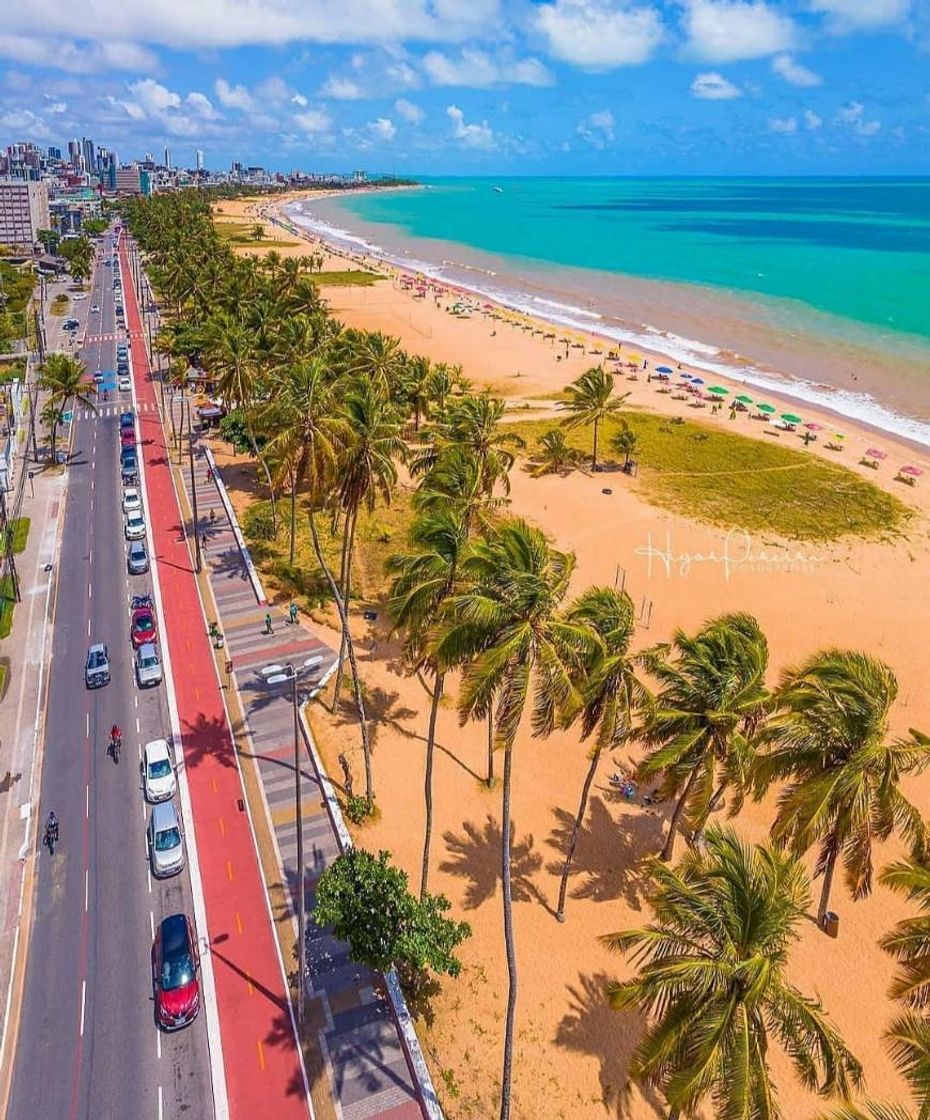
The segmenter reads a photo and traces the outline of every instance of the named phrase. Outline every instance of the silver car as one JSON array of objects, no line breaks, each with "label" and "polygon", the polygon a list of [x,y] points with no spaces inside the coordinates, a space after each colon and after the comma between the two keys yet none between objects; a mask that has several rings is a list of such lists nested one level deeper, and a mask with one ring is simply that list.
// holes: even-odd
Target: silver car
[{"label": "silver car", "polygon": [[185,860],[182,828],[173,802],[165,801],[154,806],[151,814],[148,832],[148,844],[152,873],[157,878],[164,878],[178,873],[183,869]]},{"label": "silver car", "polygon": [[142,767],[142,782],[145,799],[151,803],[161,802],[172,798],[176,790],[176,778],[167,741],[163,739],[148,742],[144,747]]},{"label": "silver car", "polygon": [[156,686],[162,682],[162,669],[155,643],[143,643],[136,651],[136,670],[137,680],[140,688]]},{"label": "silver car", "polygon": [[126,514],[124,529],[126,540],[144,539],[145,535],[145,520],[143,514],[138,510],[131,510]]}]

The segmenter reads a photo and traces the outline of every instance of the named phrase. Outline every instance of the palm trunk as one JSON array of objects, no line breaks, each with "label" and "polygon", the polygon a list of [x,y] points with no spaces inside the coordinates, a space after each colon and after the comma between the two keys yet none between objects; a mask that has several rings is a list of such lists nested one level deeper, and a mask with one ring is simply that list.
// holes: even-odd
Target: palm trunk
[{"label": "palm trunk", "polygon": [[289,561],[292,566],[294,565],[296,556],[296,500],[297,480],[296,473],[292,474],[291,482],[290,505],[290,538]]},{"label": "palm trunk", "polygon": [[[350,578],[352,554],[354,547],[355,528],[358,510],[346,512],[341,563],[341,575],[340,584],[347,611],[350,591]],[[342,635],[340,651],[335,678],[332,711],[336,711],[341,688],[344,669],[344,661],[346,654],[346,630]]]},{"label": "palm trunk", "polygon": [[589,795],[599,762],[601,752],[599,747],[592,754],[591,762],[584,782],[578,812],[574,821],[562,873],[556,915],[557,921],[564,922],[564,913],[568,881],[578,836],[585,814]]},{"label": "palm trunk", "polygon": [[596,472],[597,462],[598,440],[598,421],[595,419],[593,429],[593,440],[592,463],[592,472]]},{"label": "palm trunk", "polygon": [[426,765],[424,786],[425,800],[425,824],[420,887],[420,899],[422,903],[428,889],[428,882],[432,825],[433,798],[432,793],[432,778],[436,727],[439,705],[443,689],[443,674],[437,674],[434,683],[429,720],[426,748]]},{"label": "palm trunk", "polygon": [[838,848],[834,845],[829,853],[824,870],[820,900],[818,906],[817,923],[822,929],[829,906],[829,898],[831,891],[836,861],[838,857]]},{"label": "palm trunk", "polygon": [[672,858],[674,843],[683,811],[698,773],[698,768],[694,767],[674,811],[670,822],[668,835],[660,856],[662,861],[667,862]]},{"label": "palm trunk", "polygon": [[691,842],[696,843],[702,837],[710,815],[714,812],[721,801],[726,790],[726,781],[721,781],[708,803],[707,811],[700,823],[692,835]]},{"label": "palm trunk", "polygon": [[506,1014],[501,1092],[500,1120],[509,1120],[516,1004],[517,1000],[517,967],[514,943],[512,905],[510,825],[512,761],[513,753],[511,744],[505,750],[504,763],[502,808],[502,835],[501,842],[504,933],[509,982]]},{"label": "palm trunk", "polygon": [[253,453],[261,465],[269,491],[271,505],[273,534],[276,538],[277,532],[277,510],[275,493],[271,473],[265,460],[258,450],[257,443],[250,427],[246,427]]},{"label": "palm trunk", "polygon": [[487,771],[486,784],[489,789],[493,787],[494,779],[494,738],[493,707],[489,707],[487,725]]},{"label": "palm trunk", "polygon": [[346,642],[350,665],[356,706],[360,725],[366,777],[366,798],[370,810],[374,797],[369,733],[357,667],[354,645],[349,628],[346,606],[341,597],[333,575],[323,556],[313,511],[311,510],[308,516],[314,550],[318,561],[333,594]]},{"label": "palm trunk", "polygon": [[672,1107],[669,1112],[668,1116],[668,1120],[679,1120],[680,1114],[680,1109],[677,1107]]}]

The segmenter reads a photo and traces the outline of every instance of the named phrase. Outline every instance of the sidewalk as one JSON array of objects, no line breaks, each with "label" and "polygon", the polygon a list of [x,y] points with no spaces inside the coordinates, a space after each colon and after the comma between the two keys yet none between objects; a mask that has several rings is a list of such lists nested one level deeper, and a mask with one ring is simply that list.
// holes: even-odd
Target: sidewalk
[{"label": "sidewalk", "polygon": [[[439,1113],[423,1107],[407,1048],[382,977],[350,961],[347,947],[312,923],[313,888],[321,873],[342,851],[320,777],[308,753],[302,766],[302,805],[308,910],[309,1018],[318,1038],[324,1077],[341,1120],[416,1120]],[[268,686],[257,672],[264,665],[292,661],[296,666],[315,654],[325,658],[318,671],[307,675],[307,687],[322,679],[336,662],[336,654],[300,624],[290,625],[279,610],[259,604],[217,484],[208,477],[209,462],[198,445],[194,469],[201,537],[205,538],[204,561],[225,642],[224,652],[234,663],[233,677],[238,691],[278,857],[290,895],[292,916],[296,916],[298,880],[292,707],[289,687]],[[263,628],[269,610],[274,620],[270,636]],[[187,455],[180,475],[189,491]],[[208,520],[211,508],[216,512],[215,523]]]}]

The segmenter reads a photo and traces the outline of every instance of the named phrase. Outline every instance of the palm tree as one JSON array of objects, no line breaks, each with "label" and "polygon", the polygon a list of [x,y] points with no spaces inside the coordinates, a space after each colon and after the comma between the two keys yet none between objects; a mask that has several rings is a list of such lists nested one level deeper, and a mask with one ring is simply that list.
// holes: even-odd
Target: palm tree
[{"label": "palm tree", "polygon": [[65,412],[77,404],[96,413],[96,385],[85,380],[86,369],[83,362],[75,356],[61,353],[53,353],[48,355],[39,379],[39,388],[48,394],[43,415],[49,422],[52,461],[56,463],[57,433]]},{"label": "palm tree", "polygon": [[434,400],[433,393],[436,386],[435,379],[429,359],[420,355],[412,357],[407,361],[405,370],[401,378],[402,398],[409,409],[413,412],[415,432],[419,432],[421,418],[429,416],[430,408]]},{"label": "palm tree", "polygon": [[648,664],[661,689],[646,709],[640,733],[648,748],[639,769],[644,778],[661,775],[660,796],[678,797],[660,859],[670,860],[677,832],[683,817],[694,832],[700,831],[728,786],[736,794],[732,811],[737,811],[750,778],[749,768],[753,753],[753,732],[765,712],[769,696],[764,681],[768,657],[767,642],[756,620],[745,613],[719,616],[692,638],[678,630],[672,644],[673,658],[653,653]]},{"label": "palm tree", "polygon": [[410,551],[390,557],[386,569],[393,577],[388,600],[388,611],[395,627],[406,631],[405,652],[407,663],[414,672],[426,671],[432,679],[426,749],[425,788],[425,825],[419,897],[425,898],[428,888],[432,823],[432,775],[437,716],[443,692],[445,674],[433,655],[428,640],[430,630],[448,600],[457,590],[458,574],[467,548],[468,534],[464,520],[455,509],[444,509],[420,514],[413,523],[410,535]]},{"label": "palm tree", "polygon": [[620,429],[614,433],[610,441],[610,446],[612,450],[624,456],[623,470],[628,473],[630,464],[638,439],[636,432],[629,428],[623,421]]},{"label": "palm tree", "polygon": [[562,873],[556,917],[563,922],[568,880],[578,836],[585,814],[589,795],[603,750],[621,747],[631,736],[634,709],[645,703],[646,690],[635,674],[640,660],[630,654],[629,649],[633,636],[635,607],[627,593],[607,587],[591,587],[569,607],[568,618],[576,624],[590,628],[594,640],[588,644],[580,668],[578,686],[581,702],[579,713],[569,713],[572,719],[580,713],[582,741],[596,734],[577,814],[573,823]]},{"label": "palm tree", "polygon": [[559,429],[549,429],[538,438],[536,453],[534,457],[533,474],[537,476],[552,473],[565,474],[578,466],[583,456],[582,452],[568,444],[564,432]]},{"label": "palm tree", "polygon": [[475,460],[479,473],[479,487],[489,498],[499,484],[505,494],[509,493],[509,473],[515,461],[515,451],[524,448],[525,442],[517,433],[508,430],[502,421],[506,408],[503,400],[484,393],[477,396],[464,396],[449,403],[446,417],[437,437],[438,454],[451,447],[457,447]]},{"label": "palm tree", "polygon": [[614,396],[614,378],[600,366],[590,368],[566,388],[567,399],[559,402],[558,407],[572,414],[563,423],[567,429],[593,425],[592,470],[597,470],[598,429],[601,422],[619,414],[629,394]]},{"label": "palm tree", "polygon": [[922,770],[930,760],[930,740],[920,735],[909,741],[887,741],[889,712],[897,694],[897,682],[890,668],[868,654],[831,649],[816,654],[799,667],[786,671],[776,693],[777,711],[766,732],[767,751],[757,760],[756,783],[760,794],[775,780],[790,783],[778,796],[777,815],[772,827],[772,838],[799,856],[819,844],[816,872],[823,880],[817,920],[821,925],[827,912],[836,862],[842,856],[848,888],[856,900],[871,892],[873,872],[872,842],[887,839],[896,828],[915,844],[923,840],[924,827],[919,811],[900,791],[901,776]]},{"label": "palm tree", "polygon": [[610,948],[629,954],[639,971],[631,980],[610,984],[607,997],[616,1010],[637,1010],[650,1020],[631,1060],[633,1078],[662,1091],[669,1105],[669,1120],[695,1112],[709,1096],[713,1115],[748,1120],[776,1120],[781,1116],[766,1056],[771,1042],[778,1040],[805,1087],[845,1099],[861,1079],[861,1069],[818,1003],[788,982],[789,952],[810,902],[809,884],[802,866],[787,854],[766,845],[748,846],[732,830],[709,828],[704,850],[691,850],[675,868],[653,860],[653,921],[645,927],[606,936],[601,940]]},{"label": "palm tree", "polygon": [[505,945],[509,980],[501,1087],[500,1120],[509,1120],[517,983],[513,928],[510,848],[513,759],[516,736],[527,704],[531,703],[533,736],[544,736],[551,731],[559,714],[578,703],[571,673],[571,654],[584,631],[559,615],[574,566],[574,556],[554,550],[542,532],[521,520],[511,519],[502,522],[486,540],[475,541],[462,568],[467,587],[449,599],[434,638],[434,655],[443,669],[463,665],[459,704],[460,719],[485,718],[493,706],[496,747],[504,752],[501,827],[501,869]]},{"label": "palm tree", "polygon": [[890,995],[910,1007],[925,1011],[930,1004],[930,868],[921,861],[913,859],[893,862],[880,873],[880,882],[916,903],[920,912],[918,916],[901,920],[880,942],[881,947],[899,963],[900,968],[891,985]]}]

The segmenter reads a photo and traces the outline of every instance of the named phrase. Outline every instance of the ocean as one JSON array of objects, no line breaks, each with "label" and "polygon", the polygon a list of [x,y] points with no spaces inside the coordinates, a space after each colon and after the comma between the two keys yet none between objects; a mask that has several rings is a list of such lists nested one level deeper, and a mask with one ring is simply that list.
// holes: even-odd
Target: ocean
[{"label": "ocean", "polygon": [[555,321],[665,352],[672,357],[833,408],[837,411],[930,446],[930,179],[856,179],[475,178],[426,180],[420,189],[349,194],[291,205],[289,212],[298,223]]}]

